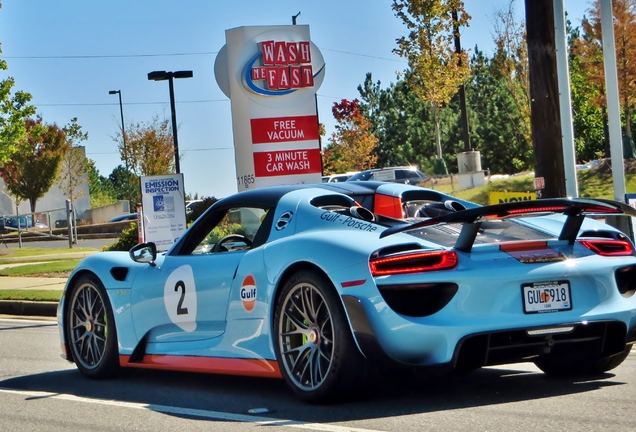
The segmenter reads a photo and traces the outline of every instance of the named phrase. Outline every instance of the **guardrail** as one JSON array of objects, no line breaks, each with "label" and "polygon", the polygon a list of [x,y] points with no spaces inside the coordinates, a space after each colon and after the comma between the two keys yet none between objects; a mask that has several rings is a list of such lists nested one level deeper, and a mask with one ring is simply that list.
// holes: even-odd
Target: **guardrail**
[{"label": "guardrail", "polygon": [[[19,247],[22,247],[22,237],[24,233],[28,233],[34,236],[40,236],[52,239],[64,240],[68,239],[70,248],[77,243],[77,224],[74,207],[71,205],[70,200],[66,200],[66,208],[53,209],[40,212],[36,212],[21,214],[18,212],[14,215],[2,215],[2,222],[0,229],[3,233],[12,231],[17,232]],[[54,234],[51,222],[51,213],[64,212],[67,216],[67,235],[58,234]],[[34,225],[40,221],[36,219],[36,215],[46,215],[48,233],[44,227],[38,228]],[[6,223],[15,220],[15,226],[11,223]],[[29,224],[29,216],[32,219]],[[24,223],[21,221],[24,217]]]}]

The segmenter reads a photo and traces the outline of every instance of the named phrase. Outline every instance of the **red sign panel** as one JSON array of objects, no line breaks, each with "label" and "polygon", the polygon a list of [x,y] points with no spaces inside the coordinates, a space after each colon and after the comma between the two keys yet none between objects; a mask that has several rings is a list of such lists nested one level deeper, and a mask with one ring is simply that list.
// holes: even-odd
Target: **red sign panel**
[{"label": "red sign panel", "polygon": [[281,117],[273,118],[250,119],[252,138],[252,143],[256,144],[315,140],[319,139],[318,121],[316,115],[308,116]]},{"label": "red sign panel", "polygon": [[306,41],[300,42],[289,42],[269,40],[261,42],[262,66],[253,67],[251,71],[251,79],[254,81],[262,80],[266,82],[266,88],[272,90],[282,90],[295,89],[305,87],[314,87],[314,82],[313,69],[311,65],[311,49],[310,42]]},{"label": "red sign panel", "polygon": [[545,189],[545,182],[544,177],[536,177],[534,180],[534,186],[535,190]]},{"label": "red sign panel", "polygon": [[317,149],[306,149],[288,150],[265,152],[256,152],[253,154],[254,160],[255,176],[259,177],[266,177],[286,175],[320,173],[322,169],[320,151]]}]

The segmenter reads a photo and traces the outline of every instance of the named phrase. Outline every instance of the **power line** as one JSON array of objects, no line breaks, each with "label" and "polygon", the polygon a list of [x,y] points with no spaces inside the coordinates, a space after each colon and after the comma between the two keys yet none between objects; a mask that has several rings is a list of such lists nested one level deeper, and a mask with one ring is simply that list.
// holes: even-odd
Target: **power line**
[{"label": "power line", "polygon": [[[218,51],[212,51],[208,52],[176,53],[150,54],[130,54],[126,55],[122,54],[96,55],[70,55],[48,56],[4,56],[5,59],[19,59],[38,60],[43,59],[47,60],[54,59],[101,59],[124,58],[138,58],[161,57],[187,56],[213,55],[218,54]],[[399,59],[371,55],[358,53],[347,51],[337,50],[326,48],[321,48],[321,51],[326,51],[361,57],[403,63],[407,63],[407,61]]]},{"label": "power line", "polygon": [[377,59],[396,62],[404,63],[408,63],[407,61],[399,59],[389,58],[377,56],[368,55],[345,51],[322,48],[321,51],[327,51],[357,56],[361,57]]},{"label": "power line", "polygon": [[185,53],[148,54],[141,54],[119,55],[118,54],[112,55],[72,55],[50,56],[2,56],[6,59],[83,59],[116,58],[132,58],[155,57],[184,56],[209,55],[218,54],[218,51],[213,51],[211,52]]},{"label": "power line", "polygon": [[[79,103],[57,104],[40,104],[34,103],[35,106],[40,107],[54,107],[77,106],[119,106],[119,103]],[[209,100],[204,100],[182,101],[177,101],[174,103],[181,104],[201,103],[222,102],[229,102],[229,99],[213,99]],[[123,103],[123,105],[162,105],[170,102],[168,100],[163,102],[131,102]]]},{"label": "power line", "polygon": [[[222,147],[220,148],[211,148],[207,149],[203,148],[187,149],[180,149],[180,153],[182,154],[192,152],[216,151],[229,150],[234,150],[234,147]],[[121,153],[115,152],[86,152],[86,155],[118,155]]]}]

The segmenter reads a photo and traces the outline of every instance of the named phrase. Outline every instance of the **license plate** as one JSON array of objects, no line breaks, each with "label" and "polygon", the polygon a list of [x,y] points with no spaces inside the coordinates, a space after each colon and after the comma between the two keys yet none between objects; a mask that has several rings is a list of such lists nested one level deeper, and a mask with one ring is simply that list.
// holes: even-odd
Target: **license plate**
[{"label": "license plate", "polygon": [[568,281],[553,281],[527,284],[522,285],[524,312],[528,314],[533,313],[537,313],[556,312],[560,311],[571,310],[572,306],[570,288]]}]

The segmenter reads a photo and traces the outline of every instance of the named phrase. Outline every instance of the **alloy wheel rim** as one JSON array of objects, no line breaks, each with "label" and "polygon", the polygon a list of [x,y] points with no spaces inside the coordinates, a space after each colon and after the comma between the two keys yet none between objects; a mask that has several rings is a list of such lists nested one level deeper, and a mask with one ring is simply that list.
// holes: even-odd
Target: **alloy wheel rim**
[{"label": "alloy wheel rim", "polygon": [[92,284],[86,284],[79,287],[75,292],[72,298],[70,314],[70,341],[73,349],[75,360],[88,369],[95,369],[101,362],[105,353],[107,338],[107,324],[106,313],[102,296]]},{"label": "alloy wheel rim", "polygon": [[334,332],[332,316],[325,299],[318,289],[310,284],[297,284],[288,294],[284,300],[282,311],[279,321],[279,347],[283,364],[287,375],[299,389],[307,391],[315,390],[322,384],[328,375],[333,362],[334,346]]}]

